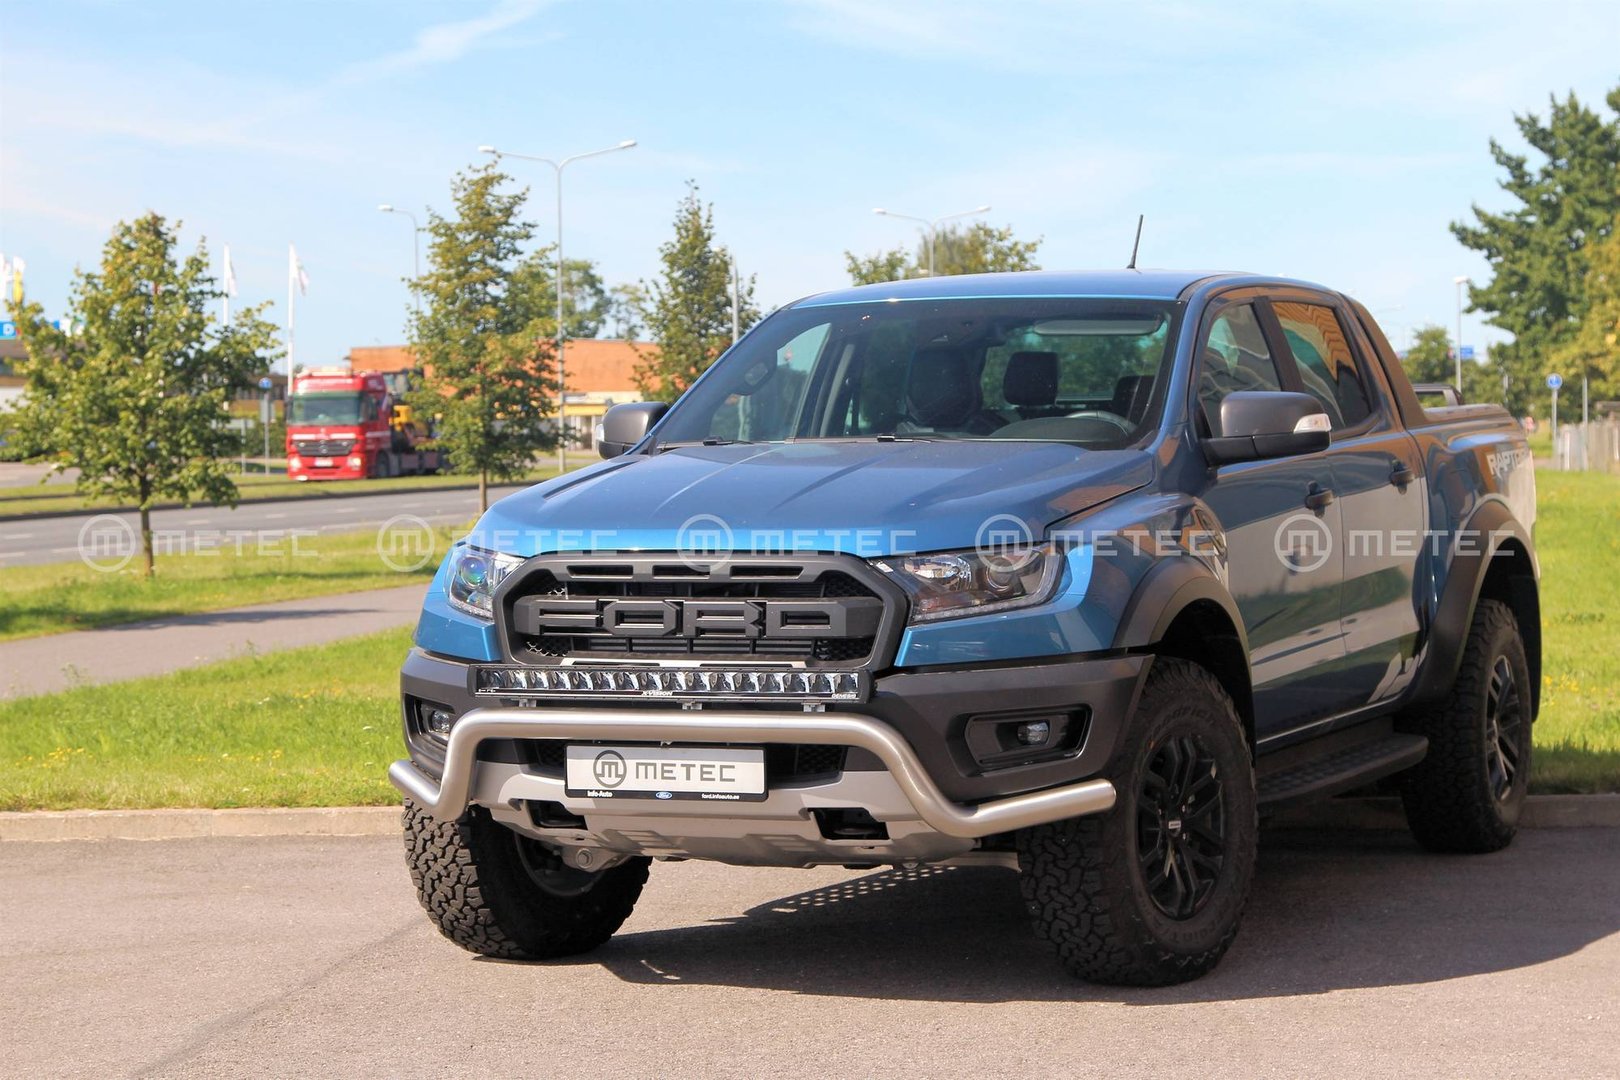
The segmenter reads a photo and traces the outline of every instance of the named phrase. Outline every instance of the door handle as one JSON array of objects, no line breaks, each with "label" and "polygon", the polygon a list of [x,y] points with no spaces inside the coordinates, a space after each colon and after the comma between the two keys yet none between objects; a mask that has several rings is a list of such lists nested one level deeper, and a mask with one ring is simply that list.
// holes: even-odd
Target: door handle
[{"label": "door handle", "polygon": [[1319,514],[1335,501],[1336,496],[1331,489],[1320,488],[1313,484],[1309,492],[1304,499],[1304,505],[1309,509]]},{"label": "door handle", "polygon": [[1415,473],[1409,466],[1401,462],[1397,462],[1396,466],[1391,475],[1391,483],[1400,488],[1404,489],[1415,480]]}]

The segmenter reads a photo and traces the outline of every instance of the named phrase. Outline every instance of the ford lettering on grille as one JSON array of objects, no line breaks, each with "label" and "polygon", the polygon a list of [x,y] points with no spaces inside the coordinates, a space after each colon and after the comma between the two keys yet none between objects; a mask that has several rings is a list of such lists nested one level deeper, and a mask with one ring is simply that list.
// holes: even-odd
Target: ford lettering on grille
[{"label": "ford lettering on grille", "polygon": [[874,635],[882,614],[883,602],[875,598],[849,597],[834,601],[801,600],[615,599],[569,599],[535,596],[522,598],[513,605],[513,624],[517,632],[532,635],[600,632],[623,638],[715,637],[789,639],[862,638]]}]

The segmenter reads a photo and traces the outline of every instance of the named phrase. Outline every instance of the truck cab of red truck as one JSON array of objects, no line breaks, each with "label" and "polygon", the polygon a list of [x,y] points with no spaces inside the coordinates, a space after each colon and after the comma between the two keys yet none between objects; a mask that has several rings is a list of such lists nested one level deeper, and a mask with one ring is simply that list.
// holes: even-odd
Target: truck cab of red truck
[{"label": "truck cab of red truck", "polygon": [[397,406],[387,374],[371,371],[355,371],[345,368],[322,368],[294,374],[287,406],[287,468],[289,477],[299,480],[359,479],[389,477],[405,473],[437,471],[441,464],[437,451],[419,448],[420,437],[413,426],[404,422],[404,406]]}]

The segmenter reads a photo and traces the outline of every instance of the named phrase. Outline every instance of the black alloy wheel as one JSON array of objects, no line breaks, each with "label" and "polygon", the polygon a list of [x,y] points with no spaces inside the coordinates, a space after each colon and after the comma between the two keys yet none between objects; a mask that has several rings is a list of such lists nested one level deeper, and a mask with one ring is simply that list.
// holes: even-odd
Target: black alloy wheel
[{"label": "black alloy wheel", "polygon": [[1195,734],[1184,734],[1168,740],[1156,750],[1145,769],[1138,807],[1138,850],[1142,876],[1154,905],[1166,916],[1177,921],[1192,918],[1203,909],[1215,887],[1225,857],[1226,841],[1225,809],[1215,756]]}]

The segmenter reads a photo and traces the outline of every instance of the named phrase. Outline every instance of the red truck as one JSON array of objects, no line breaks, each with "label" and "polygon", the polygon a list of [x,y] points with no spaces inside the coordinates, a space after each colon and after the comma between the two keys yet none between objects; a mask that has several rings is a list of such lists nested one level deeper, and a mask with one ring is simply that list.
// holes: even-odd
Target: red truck
[{"label": "red truck", "polygon": [[294,375],[287,410],[287,468],[289,477],[299,480],[365,479],[437,472],[445,464],[440,451],[425,445],[429,437],[412,419],[410,406],[396,402],[390,376],[380,372],[333,368],[308,370]]}]

